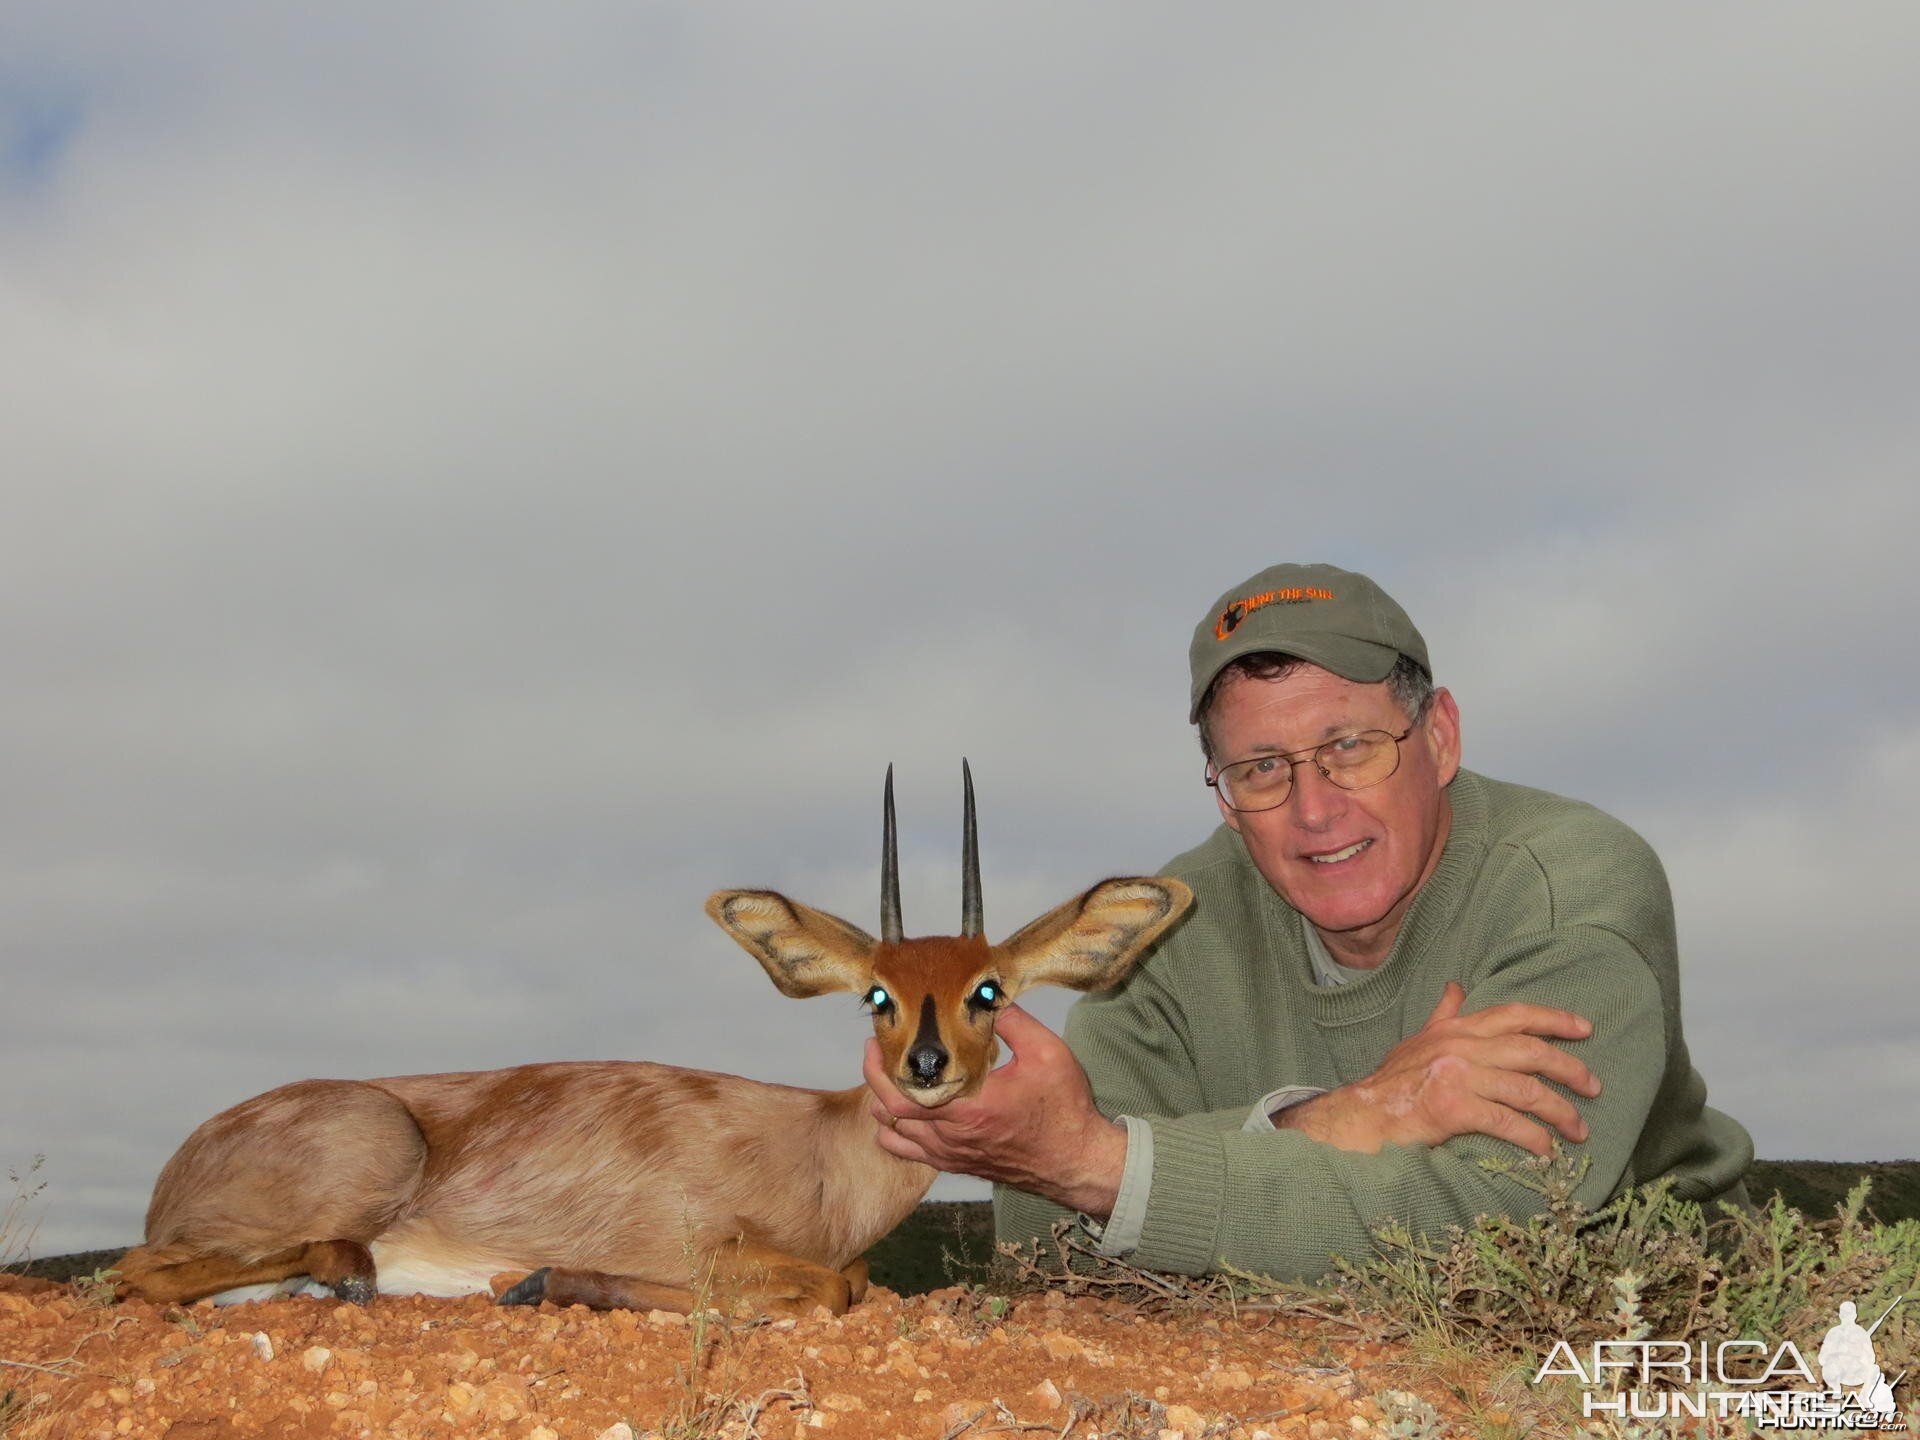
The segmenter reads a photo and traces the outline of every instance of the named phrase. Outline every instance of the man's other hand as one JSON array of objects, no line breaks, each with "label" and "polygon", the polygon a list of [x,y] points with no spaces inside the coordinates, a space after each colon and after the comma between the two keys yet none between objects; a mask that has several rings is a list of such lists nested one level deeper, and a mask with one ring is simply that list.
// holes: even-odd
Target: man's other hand
[{"label": "man's other hand", "polygon": [[878,1040],[868,1041],[863,1073],[872,1095],[868,1107],[879,1125],[878,1144],[891,1154],[949,1171],[1009,1184],[1104,1220],[1112,1211],[1128,1150],[1125,1128],[1098,1113],[1083,1070],[1061,1038],[1018,1006],[1009,1004],[996,1015],[995,1033],[1013,1054],[1008,1063],[990,1073],[977,1094],[929,1110],[905,1096],[883,1071]]},{"label": "man's other hand", "polygon": [[1479,1133],[1509,1141],[1537,1155],[1552,1154],[1552,1130],[1574,1143],[1586,1140],[1589,1129],[1572,1103],[1545,1082],[1550,1079],[1587,1098],[1597,1097],[1602,1085],[1585,1064],[1544,1037],[1576,1041],[1591,1035],[1591,1023],[1569,1011],[1514,1001],[1462,1016],[1465,990],[1451,981],[1421,1029],[1395,1046],[1370,1076],[1280,1112],[1273,1122],[1344,1150],[1374,1154],[1387,1143],[1432,1146],[1461,1135]]}]

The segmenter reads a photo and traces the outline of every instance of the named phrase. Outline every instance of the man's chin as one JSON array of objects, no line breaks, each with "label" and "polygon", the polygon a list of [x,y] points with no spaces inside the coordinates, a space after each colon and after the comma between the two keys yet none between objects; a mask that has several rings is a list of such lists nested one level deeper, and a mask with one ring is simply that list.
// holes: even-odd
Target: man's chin
[{"label": "man's chin", "polygon": [[1307,894],[1298,897],[1288,896],[1290,903],[1319,931],[1326,934],[1352,934],[1366,931],[1381,924],[1393,907],[1373,897]]}]

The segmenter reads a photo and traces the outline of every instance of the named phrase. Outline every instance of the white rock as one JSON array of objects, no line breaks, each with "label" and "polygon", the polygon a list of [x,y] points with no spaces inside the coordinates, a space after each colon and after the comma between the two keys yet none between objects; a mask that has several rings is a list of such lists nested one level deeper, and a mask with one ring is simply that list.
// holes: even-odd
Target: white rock
[{"label": "white rock", "polygon": [[272,1342],[268,1335],[263,1332],[256,1332],[251,1338],[252,1347],[257,1357],[265,1362],[274,1359],[275,1351]]}]

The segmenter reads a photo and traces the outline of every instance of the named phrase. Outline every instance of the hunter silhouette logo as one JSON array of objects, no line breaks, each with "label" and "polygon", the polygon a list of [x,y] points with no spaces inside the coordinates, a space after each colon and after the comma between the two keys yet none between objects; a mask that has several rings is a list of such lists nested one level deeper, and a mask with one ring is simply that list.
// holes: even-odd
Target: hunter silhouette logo
[{"label": "hunter silhouette logo", "polygon": [[1299,603],[1316,600],[1331,600],[1335,598],[1333,590],[1321,587],[1291,587],[1264,592],[1232,601],[1219,615],[1214,633],[1217,640],[1224,641],[1235,632],[1248,616],[1256,610],[1273,603]]},{"label": "hunter silhouette logo", "polygon": [[1557,1341],[1532,1380],[1537,1385],[1547,1376],[1568,1376],[1586,1388],[1582,1398],[1583,1418],[1607,1414],[1621,1420],[1741,1417],[1761,1429],[1905,1430],[1894,1392],[1906,1380],[1906,1372],[1888,1377],[1876,1358],[1871,1336],[1906,1297],[1896,1297],[1870,1326],[1859,1325],[1854,1302],[1841,1302],[1837,1323],[1826,1331],[1817,1355],[1818,1378],[1795,1343],[1743,1339],[1692,1342],[1637,1339],[1594,1341],[1584,1357],[1568,1341]]},{"label": "hunter silhouette logo", "polygon": [[1905,1376],[1887,1379],[1878,1364],[1870,1336],[1901,1301],[1897,1298],[1870,1327],[1857,1324],[1857,1309],[1852,1301],[1843,1302],[1839,1308],[1839,1322],[1827,1331],[1817,1358],[1823,1381],[1832,1390],[1853,1395],[1864,1414],[1892,1416],[1897,1412],[1892,1390]]}]

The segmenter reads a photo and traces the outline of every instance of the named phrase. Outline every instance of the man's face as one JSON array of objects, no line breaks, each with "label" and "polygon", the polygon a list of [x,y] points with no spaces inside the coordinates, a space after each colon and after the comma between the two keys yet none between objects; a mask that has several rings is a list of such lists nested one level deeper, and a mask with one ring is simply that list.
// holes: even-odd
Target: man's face
[{"label": "man's face", "polygon": [[[1437,866],[1451,817],[1445,789],[1459,767],[1458,710],[1447,690],[1439,689],[1420,724],[1400,745],[1399,767],[1388,780],[1364,790],[1346,791],[1330,783],[1310,761],[1293,766],[1293,788],[1282,807],[1243,814],[1219,802],[1226,823],[1240,833],[1255,864],[1274,889],[1321,931],[1335,957],[1350,965],[1375,965],[1384,960],[1416,891]],[[1214,695],[1209,720],[1219,766],[1261,755],[1305,751],[1337,736],[1377,729],[1398,736],[1409,723],[1384,683],[1353,683],[1316,666],[1303,665],[1276,681],[1231,676]]]}]

